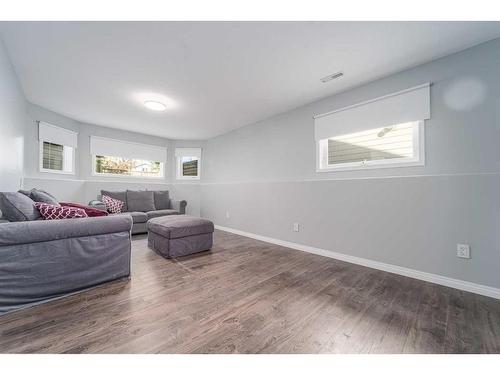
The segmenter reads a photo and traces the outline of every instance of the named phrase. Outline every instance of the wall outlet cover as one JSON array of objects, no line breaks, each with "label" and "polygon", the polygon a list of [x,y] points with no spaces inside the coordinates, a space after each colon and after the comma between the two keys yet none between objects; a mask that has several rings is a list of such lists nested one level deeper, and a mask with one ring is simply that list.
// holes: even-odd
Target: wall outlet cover
[{"label": "wall outlet cover", "polygon": [[299,223],[293,223],[293,231],[295,232],[299,232]]},{"label": "wall outlet cover", "polygon": [[457,244],[457,257],[461,258],[470,259],[470,246],[466,244]]}]

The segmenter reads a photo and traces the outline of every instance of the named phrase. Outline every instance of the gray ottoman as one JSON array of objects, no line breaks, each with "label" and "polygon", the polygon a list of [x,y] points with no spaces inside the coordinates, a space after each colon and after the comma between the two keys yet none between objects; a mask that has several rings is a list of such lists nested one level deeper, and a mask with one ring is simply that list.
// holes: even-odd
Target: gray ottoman
[{"label": "gray ottoman", "polygon": [[148,236],[148,246],[161,255],[168,258],[183,256],[211,249],[213,242],[214,224],[209,220],[183,215],[170,215],[151,219],[147,222]]}]

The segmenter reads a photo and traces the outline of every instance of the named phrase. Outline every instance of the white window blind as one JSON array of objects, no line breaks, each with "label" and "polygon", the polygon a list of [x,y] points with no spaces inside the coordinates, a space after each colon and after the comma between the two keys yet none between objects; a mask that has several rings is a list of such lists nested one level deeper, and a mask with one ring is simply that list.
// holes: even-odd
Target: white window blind
[{"label": "white window blind", "polygon": [[182,156],[190,157],[194,157],[201,158],[201,148],[176,148],[175,151],[175,156],[178,157],[184,157]]},{"label": "white window blind", "polygon": [[40,121],[39,124],[39,140],[42,141],[58,145],[69,146],[77,149],[78,133],[44,122]]},{"label": "white window blind", "polygon": [[46,142],[44,141],[42,145],[43,149],[42,151],[43,155],[42,156],[42,168],[49,170],[58,170],[63,171],[64,155],[64,146],[62,145]]},{"label": "white window blind", "polygon": [[315,116],[314,120],[315,128],[315,137],[316,141],[352,133],[409,122],[426,120],[430,118],[430,83],[426,84],[404,90],[378,98],[323,114]]},{"label": "white window blind", "polygon": [[90,153],[93,155],[108,156],[112,156],[132,159],[136,159],[152,161],[165,162],[167,158],[167,149],[163,147],[137,143],[124,141],[101,137],[91,136],[90,139]]},{"label": "white window blind", "polygon": [[408,123],[388,127],[373,129],[341,136],[330,138],[328,140],[328,156],[327,164],[332,165],[375,160],[398,159],[412,159],[414,156],[414,139],[416,123]]}]

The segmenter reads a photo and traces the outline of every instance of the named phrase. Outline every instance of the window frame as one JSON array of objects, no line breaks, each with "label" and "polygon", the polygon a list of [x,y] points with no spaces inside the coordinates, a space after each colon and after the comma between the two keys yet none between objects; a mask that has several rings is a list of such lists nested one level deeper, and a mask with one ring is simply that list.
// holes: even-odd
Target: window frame
[{"label": "window frame", "polygon": [[49,173],[69,175],[75,175],[76,160],[76,155],[75,148],[70,146],[63,145],[63,166],[65,163],[65,152],[66,148],[71,148],[71,154],[72,158],[71,163],[71,170],[69,171],[65,170],[61,170],[49,169],[43,167],[43,146],[44,142],[50,143],[57,144],[57,143],[45,141],[43,140],[39,140],[39,171],[43,173]]},{"label": "window frame", "polygon": [[[165,161],[160,161],[160,168],[161,176],[138,176],[118,174],[104,173],[100,173],[96,172],[96,155],[92,154],[91,166],[92,176],[97,177],[101,177],[119,179],[125,179],[129,178],[136,179],[147,179],[156,180],[165,179]],[[101,155],[104,156],[111,156],[109,155]],[[138,159],[133,159],[136,160]]]},{"label": "window frame", "polygon": [[[176,179],[179,180],[200,180],[201,170],[201,161],[202,163],[201,157],[196,156],[192,156],[184,155],[182,156],[176,156]],[[189,157],[196,158],[198,161],[197,175],[195,176],[186,176],[182,175],[182,157]]]},{"label": "window frame", "polygon": [[316,142],[316,172],[320,173],[342,171],[350,171],[372,169],[403,167],[424,166],[425,164],[425,121],[421,120],[422,121],[408,121],[416,123],[413,129],[413,137],[414,141],[413,145],[414,157],[410,159],[406,158],[382,159],[357,162],[341,163],[332,165],[328,165],[327,161],[328,155],[328,138]]}]

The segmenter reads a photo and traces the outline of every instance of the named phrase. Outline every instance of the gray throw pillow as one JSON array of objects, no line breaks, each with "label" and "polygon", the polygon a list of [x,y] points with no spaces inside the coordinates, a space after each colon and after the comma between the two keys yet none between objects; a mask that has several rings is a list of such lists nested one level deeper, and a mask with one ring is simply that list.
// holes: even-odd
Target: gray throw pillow
[{"label": "gray throw pillow", "polygon": [[154,203],[156,210],[170,209],[169,208],[169,192],[168,190],[166,191],[153,191],[154,195]]},{"label": "gray throw pillow", "polygon": [[21,193],[17,192],[2,192],[0,195],[0,210],[2,211],[4,218],[11,222],[24,221],[31,221],[39,219],[41,217],[40,213],[33,203],[35,203],[32,199]]},{"label": "gray throw pillow", "polygon": [[120,200],[120,201],[124,202],[121,212],[126,212],[131,210],[128,209],[127,200],[127,192],[125,191],[111,191],[101,190],[101,196],[106,195],[114,199]]},{"label": "gray throw pillow", "polygon": [[60,205],[58,201],[55,197],[48,193],[42,190],[34,189],[32,189],[30,196],[31,199],[36,202],[40,202],[49,204],[57,206],[61,206]]},{"label": "gray throw pillow", "polygon": [[30,197],[31,193],[31,190],[24,190],[20,189],[19,191],[18,189],[18,192],[28,197]]},{"label": "gray throw pillow", "polygon": [[155,211],[154,196],[153,191],[139,191],[127,190],[127,205],[130,212],[136,211],[145,212],[151,211]]}]

